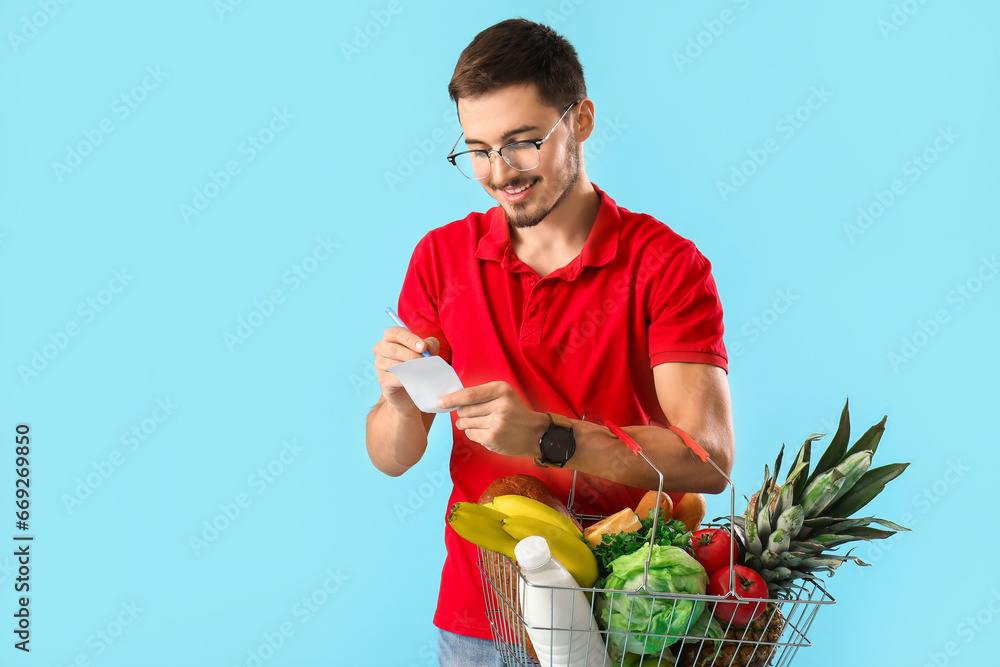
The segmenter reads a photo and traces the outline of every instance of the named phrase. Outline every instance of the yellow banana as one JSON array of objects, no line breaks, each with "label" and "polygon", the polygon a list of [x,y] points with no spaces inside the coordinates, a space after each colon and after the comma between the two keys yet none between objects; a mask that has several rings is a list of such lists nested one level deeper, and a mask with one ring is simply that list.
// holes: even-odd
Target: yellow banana
[{"label": "yellow banana", "polygon": [[447,522],[458,535],[478,546],[504,555],[513,560],[514,556],[514,547],[517,541],[503,529],[501,522],[504,517],[502,513],[488,507],[476,503],[459,501],[453,504],[449,509],[447,516]]},{"label": "yellow banana", "polygon": [[583,533],[568,517],[548,505],[531,498],[519,495],[502,495],[494,498],[492,502],[495,509],[509,516],[526,516],[534,518],[564,529],[575,535],[582,537]]},{"label": "yellow banana", "polygon": [[[481,503],[482,506],[495,510],[499,511],[493,503],[492,500],[491,502],[485,503]],[[507,514],[502,512],[500,512],[505,515]]]},{"label": "yellow banana", "polygon": [[533,535],[542,536],[546,541],[552,555],[574,578],[581,587],[586,588],[592,587],[598,576],[598,568],[595,556],[582,537],[546,522],[532,517],[521,515],[503,517],[501,524],[504,531],[517,541]]}]

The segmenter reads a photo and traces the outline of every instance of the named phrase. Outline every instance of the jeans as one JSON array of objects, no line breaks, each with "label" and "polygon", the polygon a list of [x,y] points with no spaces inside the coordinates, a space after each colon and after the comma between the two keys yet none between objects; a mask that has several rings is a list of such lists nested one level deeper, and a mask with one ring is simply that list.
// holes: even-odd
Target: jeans
[{"label": "jeans", "polygon": [[460,635],[439,629],[439,667],[504,667],[504,663],[499,652],[495,648],[493,641]]}]

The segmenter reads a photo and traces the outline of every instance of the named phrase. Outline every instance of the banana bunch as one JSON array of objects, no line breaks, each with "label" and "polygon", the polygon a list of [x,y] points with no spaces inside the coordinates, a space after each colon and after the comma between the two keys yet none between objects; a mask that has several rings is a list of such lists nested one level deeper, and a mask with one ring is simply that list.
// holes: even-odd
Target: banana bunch
[{"label": "banana bunch", "polygon": [[521,539],[535,535],[543,537],[548,544],[551,554],[574,578],[581,588],[591,588],[598,578],[598,568],[596,558],[584,539],[582,531],[566,516],[545,504],[528,497],[516,495],[505,495],[494,498],[492,502],[484,504],[465,502],[454,503],[449,509],[447,520],[450,526],[463,538],[482,548],[496,552],[515,560],[514,547]]}]

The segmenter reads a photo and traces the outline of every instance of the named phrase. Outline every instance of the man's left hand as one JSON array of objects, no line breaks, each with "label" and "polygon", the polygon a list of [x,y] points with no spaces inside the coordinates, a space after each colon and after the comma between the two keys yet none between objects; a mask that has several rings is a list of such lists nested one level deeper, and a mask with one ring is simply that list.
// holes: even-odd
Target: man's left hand
[{"label": "man's left hand", "polygon": [[471,440],[494,452],[510,456],[539,456],[539,439],[547,430],[550,420],[546,414],[530,410],[517,393],[507,382],[496,381],[476,386],[465,388],[442,397],[437,404],[442,408],[458,407],[456,425]]}]

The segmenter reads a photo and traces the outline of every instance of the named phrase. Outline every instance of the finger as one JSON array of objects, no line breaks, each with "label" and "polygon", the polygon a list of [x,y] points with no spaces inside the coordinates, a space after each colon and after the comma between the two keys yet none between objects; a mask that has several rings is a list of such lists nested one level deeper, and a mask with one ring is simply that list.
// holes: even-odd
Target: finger
[{"label": "finger", "polygon": [[464,431],[464,434],[466,438],[483,446],[491,451],[494,451],[486,444],[491,442],[488,429],[469,429]]},{"label": "finger", "polygon": [[473,403],[460,406],[457,410],[457,415],[461,418],[467,418],[484,417],[494,413],[493,405],[492,401],[481,403]]},{"label": "finger", "polygon": [[384,358],[376,358],[374,365],[377,371],[382,372],[387,372],[393,367],[398,365],[402,362],[399,360]]},{"label": "finger", "polygon": [[419,354],[423,352],[427,347],[427,343],[419,336],[406,328],[397,326],[386,329],[383,338],[383,342],[395,343],[408,348]]},{"label": "finger", "polygon": [[495,421],[490,415],[479,415],[477,416],[461,416],[455,421],[456,428],[463,431],[471,429],[476,430],[486,430],[496,426]]},{"label": "finger", "polygon": [[392,341],[381,340],[373,346],[372,351],[376,357],[393,358],[400,355],[400,350],[404,350],[409,353],[413,351],[403,345]]},{"label": "finger", "polygon": [[382,341],[372,348],[377,358],[387,360],[389,366],[390,365],[418,358],[422,356],[409,347],[401,344]]},{"label": "finger", "polygon": [[440,355],[440,341],[435,337],[430,337],[423,339],[427,344],[427,348],[430,354],[436,356]]},{"label": "finger", "polygon": [[462,389],[445,395],[438,400],[438,408],[448,409],[490,401],[494,398],[491,384],[486,384]]}]

